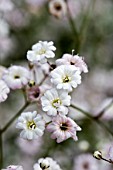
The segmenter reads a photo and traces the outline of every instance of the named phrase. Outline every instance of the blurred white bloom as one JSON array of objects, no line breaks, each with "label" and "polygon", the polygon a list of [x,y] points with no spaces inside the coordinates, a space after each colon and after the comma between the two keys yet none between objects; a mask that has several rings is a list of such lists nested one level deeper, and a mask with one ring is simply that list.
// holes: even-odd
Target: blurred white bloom
[{"label": "blurred white bloom", "polygon": [[21,129],[22,129],[22,133],[21,131],[20,136],[21,137],[25,139],[31,140],[36,139],[41,136],[43,135],[45,127],[45,122],[42,118],[42,116],[35,111],[31,112],[23,112],[19,118],[18,119],[17,123],[16,128]]},{"label": "blurred white bloom", "polygon": [[18,138],[16,142],[21,150],[25,153],[27,154],[25,155],[31,155],[32,156],[37,154],[40,150],[43,143],[43,139],[41,137],[36,140],[26,140],[22,138]]},{"label": "blurred white bloom", "polygon": [[23,167],[19,165],[12,165],[8,166],[6,170],[23,170]]},{"label": "blurred white bloom", "polygon": [[111,146],[110,146],[108,154],[109,154],[109,159],[113,161],[113,145]]},{"label": "blurred white bloom", "polygon": [[53,42],[51,40],[50,42],[44,41],[39,41],[39,42],[32,46],[32,50],[28,51],[27,54],[27,59],[32,62],[35,63],[39,62],[43,64],[46,63],[48,58],[53,58],[55,57],[55,53],[53,51],[57,50],[56,49],[56,48],[57,47],[53,46]]},{"label": "blurred white bloom", "polygon": [[0,80],[0,103],[5,101],[6,100],[8,96],[7,95],[10,91],[10,90],[6,84],[3,80]]},{"label": "blurred white bloom", "polygon": [[30,78],[30,74],[28,70],[25,68],[21,66],[11,66],[9,69],[4,72],[3,76],[3,80],[5,81],[8,86],[9,87],[14,90],[16,89],[20,89],[26,85],[27,85]]},{"label": "blurred white bloom", "polygon": [[73,170],[98,170],[99,168],[97,160],[93,158],[94,157],[90,154],[83,154],[79,155],[79,156],[75,158],[75,162]]},{"label": "blurred white bloom", "polygon": [[34,164],[34,170],[61,170],[60,166],[58,165],[56,161],[55,162],[52,158],[48,157],[45,157],[47,158],[40,158],[38,161],[38,163]]},{"label": "blurred white bloom", "polygon": [[79,148],[83,151],[87,151],[88,150],[90,145],[89,145],[88,141],[82,140],[84,141],[80,141],[78,145]]},{"label": "blurred white bloom", "polygon": [[9,33],[9,26],[7,22],[3,19],[0,18],[0,37],[6,37]]},{"label": "blurred white bloom", "polygon": [[68,108],[66,107],[70,105],[71,96],[67,94],[69,93],[68,92],[59,90],[59,91],[54,88],[49,90],[48,90],[43,94],[45,95],[41,97],[42,109],[50,116],[56,116],[58,112],[61,114],[62,114],[66,115],[68,112]]},{"label": "blurred white bloom", "polygon": [[47,126],[47,130],[50,132],[52,132],[51,138],[53,139],[57,139],[57,143],[59,143],[63,141],[68,139],[69,138],[73,138],[76,142],[78,139],[76,133],[77,131],[81,131],[81,129],[71,118],[64,116],[58,116],[53,118],[51,123]]},{"label": "blurred white bloom", "polygon": [[81,77],[80,72],[75,66],[71,65],[63,65],[59,66],[51,72],[51,82],[55,85],[57,89],[63,89],[68,91],[72,91],[72,87],[74,88],[78,87],[76,86],[81,83]]},{"label": "blurred white bloom", "polygon": [[10,0],[5,1],[7,0],[0,0],[0,11],[3,12],[7,12],[12,10],[14,6],[13,2]]},{"label": "blurred white bloom", "polygon": [[56,64],[57,66],[62,65],[73,65],[77,67],[80,71],[81,72],[87,73],[88,71],[88,69],[86,63],[84,61],[83,57],[79,57],[78,55],[64,54],[62,58],[61,59],[57,59],[56,62]]},{"label": "blurred white bloom", "polygon": [[53,15],[58,18],[60,18],[64,17],[67,13],[67,5],[65,1],[63,0],[51,0],[49,3],[49,12]]}]

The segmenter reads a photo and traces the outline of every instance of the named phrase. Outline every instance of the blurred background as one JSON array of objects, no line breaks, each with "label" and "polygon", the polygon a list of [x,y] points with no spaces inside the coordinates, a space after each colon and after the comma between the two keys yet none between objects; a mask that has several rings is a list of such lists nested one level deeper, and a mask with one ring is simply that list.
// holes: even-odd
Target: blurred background
[{"label": "blurred background", "polygon": [[[15,64],[20,65],[27,66],[27,62],[26,55],[27,51],[31,49],[31,46],[41,40],[53,41],[57,47],[56,54],[56,58],[60,58],[65,53],[70,53],[71,55],[73,49],[75,50],[74,54],[78,54],[83,57],[89,68],[89,72],[83,76],[82,84],[76,89],[72,95],[72,103],[89,112],[93,116],[97,114],[112,101],[113,95],[113,0],[70,0],[64,1],[69,8],[65,10],[65,5],[60,9],[55,9],[49,5],[54,0],[0,0],[0,65],[7,67]],[[70,108],[70,116],[82,127],[82,131],[78,133],[79,139],[77,143],[70,139],[58,145],[54,140],[50,139],[50,136],[47,132],[39,141],[27,142],[19,138],[19,134],[14,123],[4,136],[4,159],[5,161],[4,166],[8,166],[10,164],[22,164],[26,170],[31,170],[34,163],[41,157],[51,156],[61,165],[62,170],[101,170],[112,170],[113,167],[107,163],[96,161],[92,156],[93,151],[97,149],[102,150],[106,158],[108,155],[109,146],[113,143],[113,137],[111,138],[106,130],[89,119],[84,114]],[[3,128],[6,123],[21,107],[24,101],[23,96],[20,90],[11,92],[8,100],[0,105],[0,123]],[[113,115],[113,107],[111,105],[100,118],[112,131]],[[31,110],[38,110],[37,105],[30,107]],[[89,166],[94,164],[93,168]],[[86,162],[88,166],[84,166]]]}]

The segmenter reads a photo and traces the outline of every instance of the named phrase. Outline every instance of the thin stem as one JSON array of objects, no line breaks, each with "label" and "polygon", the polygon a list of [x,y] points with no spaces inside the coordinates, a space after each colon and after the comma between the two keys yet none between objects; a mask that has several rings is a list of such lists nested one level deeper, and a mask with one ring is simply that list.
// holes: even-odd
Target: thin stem
[{"label": "thin stem", "polygon": [[113,164],[113,162],[110,160],[106,159],[102,157],[101,159],[109,163]]},{"label": "thin stem", "polygon": [[0,170],[3,168],[3,145],[2,136],[1,129],[0,131]]},{"label": "thin stem", "polygon": [[72,104],[70,106],[75,109],[79,111],[85,115],[90,119],[94,121],[102,127],[112,136],[113,136],[113,132],[101,121],[99,119],[95,119],[95,117],[91,116],[89,112],[87,112],[80,108]]},{"label": "thin stem", "polygon": [[4,133],[15,120],[23,111],[30,103],[28,102],[26,102],[22,108],[16,113],[18,114],[14,114],[16,115],[10,119],[8,123],[7,123],[3,129],[1,129],[1,134]]},{"label": "thin stem", "polygon": [[97,116],[95,116],[95,119],[98,119],[103,116],[103,115],[113,104],[113,98],[112,100],[102,111],[97,114]]}]

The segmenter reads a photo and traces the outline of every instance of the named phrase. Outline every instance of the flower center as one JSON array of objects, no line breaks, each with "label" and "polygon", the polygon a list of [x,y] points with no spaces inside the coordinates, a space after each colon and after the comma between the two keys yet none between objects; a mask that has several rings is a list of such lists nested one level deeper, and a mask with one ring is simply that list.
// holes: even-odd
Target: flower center
[{"label": "flower center", "polygon": [[27,122],[27,125],[28,129],[32,130],[36,128],[36,125],[34,121],[31,121]]},{"label": "flower center", "polygon": [[21,77],[19,75],[15,75],[14,78],[15,79],[19,79]]},{"label": "flower center", "polygon": [[60,126],[60,129],[64,131],[65,131],[69,128],[68,127],[66,123],[62,123]]},{"label": "flower center", "polygon": [[61,3],[55,3],[54,7],[55,7],[56,10],[60,11],[62,8],[60,4]]},{"label": "flower center", "polygon": [[38,54],[40,55],[45,54],[46,50],[43,48],[39,50]]},{"label": "flower center", "polygon": [[88,168],[89,170],[89,166],[88,162],[87,162],[83,164],[83,168],[87,170]]},{"label": "flower center", "polygon": [[58,97],[56,100],[55,98],[52,102],[52,106],[55,108],[58,108],[62,103],[60,99]]},{"label": "flower center", "polygon": [[66,75],[63,79],[63,83],[66,83],[70,81],[72,79],[70,77]]}]

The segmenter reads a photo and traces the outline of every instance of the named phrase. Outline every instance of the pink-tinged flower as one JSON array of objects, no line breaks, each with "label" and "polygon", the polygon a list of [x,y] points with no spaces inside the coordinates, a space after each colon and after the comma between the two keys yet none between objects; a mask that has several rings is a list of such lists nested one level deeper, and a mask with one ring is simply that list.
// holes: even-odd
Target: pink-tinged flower
[{"label": "pink-tinged flower", "polygon": [[54,16],[57,18],[61,18],[65,16],[66,16],[67,12],[67,5],[65,1],[63,0],[53,0],[49,2],[49,12]]},{"label": "pink-tinged flower", "polygon": [[75,158],[75,161],[73,170],[99,170],[99,166],[97,160],[93,158],[94,157],[90,154],[83,154],[79,155],[79,156]]},{"label": "pink-tinged flower", "polygon": [[57,59],[56,62],[56,64],[57,66],[62,65],[73,65],[77,67],[80,71],[81,72],[87,73],[88,71],[88,69],[86,63],[84,62],[84,58],[83,57],[79,57],[78,55],[64,54],[62,58],[61,59]]},{"label": "pink-tinged flower", "polygon": [[13,90],[17,89],[21,89],[22,88],[26,85],[27,85],[30,78],[30,74],[28,70],[25,68],[21,66],[11,66],[9,69],[4,72],[3,76],[3,80],[5,81],[9,88],[13,89]]},{"label": "pink-tinged flower", "polygon": [[8,168],[4,170],[23,170],[23,167],[19,165],[11,165],[7,167]]},{"label": "pink-tinged flower", "polygon": [[6,83],[2,80],[0,80],[0,103],[5,101],[6,100],[8,96],[7,95],[10,91],[10,90]]},{"label": "pink-tinged flower", "polygon": [[32,101],[30,102],[38,101],[39,100],[40,92],[39,86],[35,85],[36,86],[29,87],[27,90],[27,94],[28,100]]},{"label": "pink-tinged flower", "polygon": [[57,162],[51,158],[49,157],[45,157],[47,158],[40,158],[38,161],[38,163],[34,164],[33,168],[35,169],[33,170],[61,170],[61,169]]},{"label": "pink-tinged flower", "polygon": [[4,1],[6,0],[0,0],[0,11],[3,12],[7,12],[11,11],[14,7],[14,5],[12,1],[10,0]]},{"label": "pink-tinged flower", "polygon": [[64,116],[58,116],[54,118],[53,118],[52,122],[47,126],[47,130],[50,132],[52,132],[51,138],[53,139],[57,139],[57,143],[59,143],[67,139],[72,137],[75,141],[79,139],[77,138],[76,134],[76,131],[80,131],[81,129],[71,118]]},{"label": "pink-tinged flower", "polygon": [[51,72],[51,82],[55,85],[57,89],[63,89],[68,91],[68,92],[72,91],[72,89],[77,87],[79,83],[80,85],[81,81],[81,74],[80,70],[76,69],[78,68],[72,65],[60,65]]}]

